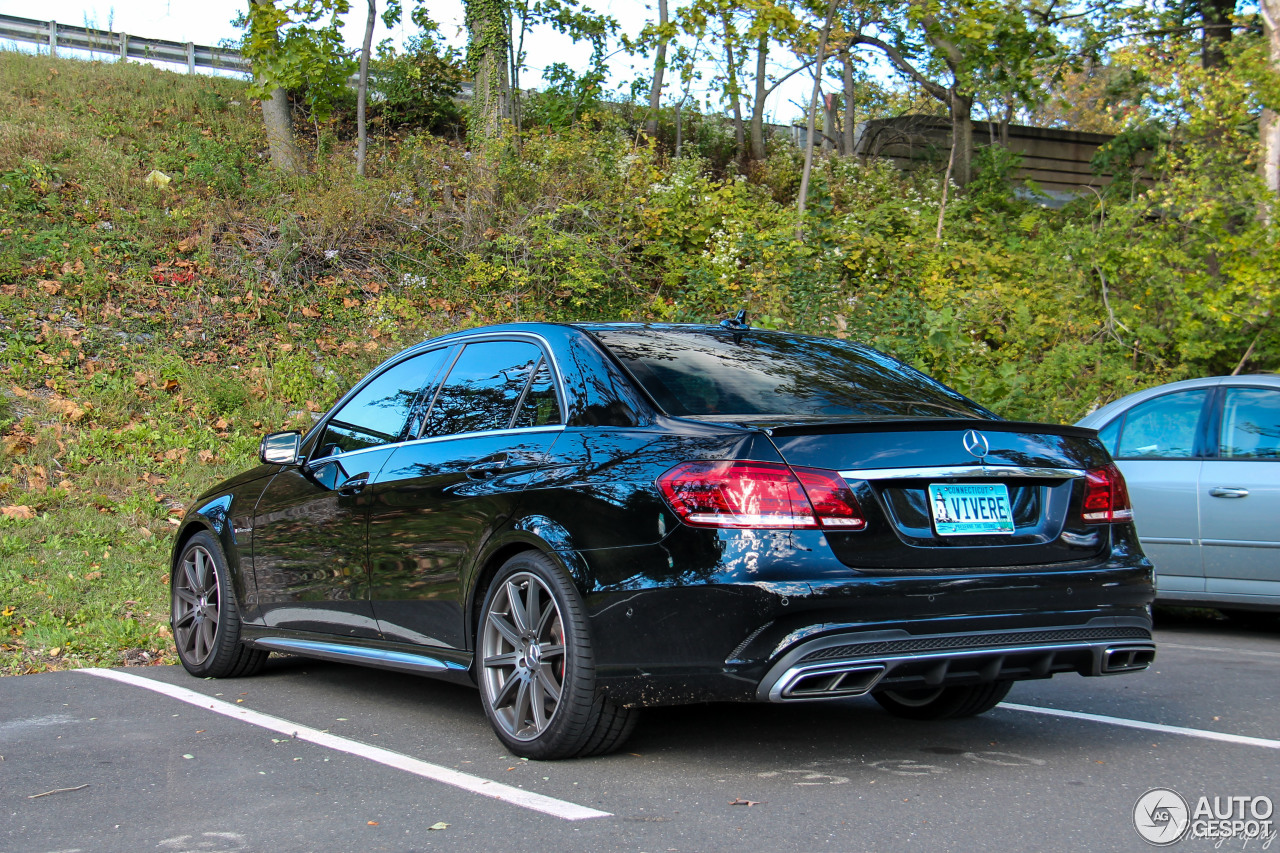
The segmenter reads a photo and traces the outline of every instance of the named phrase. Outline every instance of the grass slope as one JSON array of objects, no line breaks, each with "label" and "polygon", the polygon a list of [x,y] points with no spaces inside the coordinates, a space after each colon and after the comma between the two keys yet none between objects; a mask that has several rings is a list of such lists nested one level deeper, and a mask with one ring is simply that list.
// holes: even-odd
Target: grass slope
[{"label": "grass slope", "polygon": [[301,424],[388,352],[442,329],[481,321],[481,314],[440,300],[420,311],[390,292],[387,270],[374,261],[386,231],[356,229],[387,188],[371,182],[359,194],[351,190],[348,153],[338,143],[315,168],[322,175],[332,162],[336,178],[281,179],[266,168],[260,116],[240,81],[180,75],[140,65],[91,63],[0,52],[0,674],[18,674],[71,666],[174,661],[167,624],[169,539],[185,503],[216,480],[252,465],[260,433]]}]

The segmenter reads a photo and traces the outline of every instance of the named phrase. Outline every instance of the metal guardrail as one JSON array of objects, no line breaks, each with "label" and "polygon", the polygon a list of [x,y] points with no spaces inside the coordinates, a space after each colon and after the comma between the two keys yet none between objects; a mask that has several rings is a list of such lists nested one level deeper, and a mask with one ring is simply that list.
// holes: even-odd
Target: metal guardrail
[{"label": "metal guardrail", "polygon": [[57,55],[58,49],[69,49],[116,55],[121,59],[134,58],[186,65],[188,73],[195,73],[197,68],[205,68],[250,73],[249,63],[236,50],[210,46],[141,37],[128,34],[60,24],[54,21],[42,21],[0,14],[0,41],[9,40],[47,46],[51,55]]}]

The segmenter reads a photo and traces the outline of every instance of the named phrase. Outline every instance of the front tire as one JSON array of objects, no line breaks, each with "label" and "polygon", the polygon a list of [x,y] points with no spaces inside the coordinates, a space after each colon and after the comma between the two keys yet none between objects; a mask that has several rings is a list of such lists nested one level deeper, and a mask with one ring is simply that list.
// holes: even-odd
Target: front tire
[{"label": "front tire", "polygon": [[921,720],[938,720],[976,716],[994,708],[1008,693],[1013,683],[1009,681],[997,681],[981,684],[897,691],[885,690],[873,694],[873,698],[890,714],[903,718]]},{"label": "front tire", "polygon": [[509,559],[498,572],[486,595],[477,636],[477,667],[483,706],[496,735],[515,756],[547,760],[608,753],[618,748],[634,728],[637,712],[614,705],[596,690],[593,657],[586,618],[575,587],[546,555],[527,551]]},{"label": "front tire", "polygon": [[240,642],[241,622],[224,554],[217,540],[208,531],[200,531],[188,541],[173,568],[171,579],[171,625],[179,658],[187,672],[199,677],[236,677],[252,675],[261,669],[270,652],[250,648]]}]

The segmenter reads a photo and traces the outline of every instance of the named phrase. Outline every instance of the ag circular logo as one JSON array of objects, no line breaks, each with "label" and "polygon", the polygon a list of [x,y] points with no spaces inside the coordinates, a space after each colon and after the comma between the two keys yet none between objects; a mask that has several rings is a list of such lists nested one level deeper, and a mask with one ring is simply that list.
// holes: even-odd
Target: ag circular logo
[{"label": "ag circular logo", "polygon": [[1181,840],[1188,830],[1190,814],[1188,805],[1181,795],[1171,789],[1155,788],[1142,795],[1134,806],[1133,819],[1136,830],[1145,841],[1156,846],[1169,846]]},{"label": "ag circular logo", "polygon": [[976,430],[970,429],[964,435],[962,441],[964,448],[974,457],[981,460],[989,453],[989,444],[985,436]]}]

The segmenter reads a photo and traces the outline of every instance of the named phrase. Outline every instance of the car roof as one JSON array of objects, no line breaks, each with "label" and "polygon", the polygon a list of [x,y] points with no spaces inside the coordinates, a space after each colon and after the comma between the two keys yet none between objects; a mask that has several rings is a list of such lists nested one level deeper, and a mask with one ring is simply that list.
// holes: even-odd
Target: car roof
[{"label": "car roof", "polygon": [[1076,422],[1076,426],[1099,428],[1110,422],[1115,416],[1137,404],[1152,398],[1172,392],[1222,386],[1237,387],[1268,387],[1280,389],[1280,374],[1257,374],[1195,378],[1159,385],[1129,394],[1102,407],[1087,415]]}]

